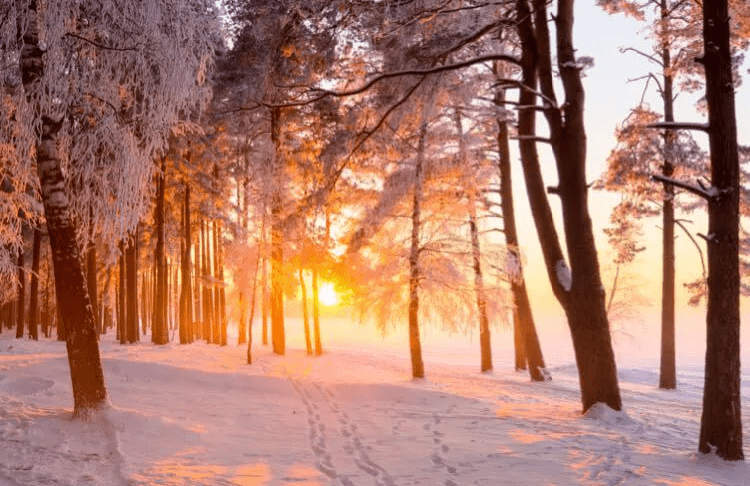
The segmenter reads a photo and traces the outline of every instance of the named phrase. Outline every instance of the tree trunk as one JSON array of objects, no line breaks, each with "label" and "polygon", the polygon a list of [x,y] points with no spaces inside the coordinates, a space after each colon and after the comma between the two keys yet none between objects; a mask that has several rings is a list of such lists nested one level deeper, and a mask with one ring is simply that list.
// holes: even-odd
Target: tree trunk
[{"label": "tree trunk", "polygon": [[96,246],[94,238],[94,223],[93,206],[89,206],[89,241],[86,255],[87,285],[93,311],[95,317],[97,330],[100,328],[99,320],[99,315],[97,275],[97,261]]},{"label": "tree trunk", "polygon": [[409,339],[412,369],[412,377],[419,378],[424,378],[424,367],[422,357],[418,318],[419,314],[419,285],[421,274],[419,265],[420,247],[421,206],[423,194],[423,163],[427,125],[426,121],[423,121],[420,130],[415,169],[412,215],[411,243],[409,261],[410,274],[409,281],[409,304],[408,311]]},{"label": "tree trunk", "polygon": [[123,239],[119,243],[120,256],[119,259],[119,281],[117,299],[118,307],[117,311],[118,316],[117,321],[117,334],[120,344],[127,344],[125,326],[126,317],[125,294],[126,282],[125,259],[125,244]]},{"label": "tree trunk", "polygon": [[203,306],[204,306],[203,295],[202,252],[201,235],[202,222],[199,218],[198,227],[196,234],[195,251],[195,277],[194,281],[195,305],[195,337],[198,339],[204,339]]},{"label": "tree trunk", "polygon": [[707,338],[703,407],[699,443],[699,450],[704,453],[714,452],[726,460],[740,460],[744,458],[741,419],[740,380],[740,298],[739,243],[739,166],[732,61],[729,44],[730,34],[727,0],[703,2],[704,65],[706,76],[706,98],[708,107],[709,141],[711,160],[711,184],[717,195],[709,199],[707,248],[708,264]]},{"label": "tree trunk", "polygon": [[[665,389],[676,389],[675,336],[675,254],[674,231],[675,226],[674,209],[674,186],[667,184],[663,184],[662,239],[663,253],[661,331],[661,347],[659,387]],[[662,95],[665,122],[674,122],[674,104],[672,68],[669,33],[666,25],[670,16],[668,0],[660,0],[661,19],[665,24],[660,34],[662,41],[661,55],[663,80]],[[669,129],[664,131],[664,158],[662,168],[662,175],[666,177],[672,177],[674,170],[675,133]]]},{"label": "tree trunk", "polygon": [[261,245],[262,257],[261,292],[262,332],[262,345],[268,345],[268,301],[269,303],[268,286],[267,257],[266,249],[267,249],[265,220],[266,222],[265,207],[264,210],[261,229]]},{"label": "tree trunk", "polygon": [[162,157],[160,170],[157,174],[157,188],[155,214],[155,223],[156,241],[154,257],[154,262],[156,271],[154,295],[154,316],[152,322],[152,342],[160,346],[168,343],[167,320],[167,274],[165,250],[165,173],[166,164],[164,156]]},{"label": "tree trunk", "polygon": [[[584,92],[572,42],[573,0],[559,0],[556,18],[558,68],[566,99],[563,109],[558,107],[555,100],[546,1],[534,0],[534,30],[530,25],[530,9],[525,0],[519,0],[519,32],[523,47],[523,83],[528,83],[535,67],[537,67],[543,99],[544,112],[549,126],[550,138],[559,178],[559,186],[552,190],[560,196],[570,266],[566,263],[555,231],[533,140],[525,137],[534,136],[533,121],[520,119],[521,115],[528,117],[533,110],[521,109],[519,115],[519,135],[524,138],[520,143],[529,198],[553,291],[563,307],[569,324],[578,368],[583,412],[599,401],[618,411],[622,406],[601,278],[587,200],[588,190],[585,174],[586,138],[583,120]],[[529,101],[530,90],[522,89],[527,99],[519,101],[522,107],[536,104],[534,95]]]},{"label": "tree trunk", "polygon": [[215,278],[215,288],[216,310],[215,318],[217,322],[219,335],[218,344],[223,346],[227,345],[227,324],[225,304],[224,276],[223,273],[223,253],[221,241],[221,225],[218,220],[214,220],[213,227]]},{"label": "tree trunk", "polygon": [[87,290],[82,259],[76,241],[76,232],[70,212],[60,160],[57,137],[60,126],[44,119],[41,142],[37,148],[37,167],[53,259],[58,309],[65,332],[67,352],[71,375],[74,401],[74,416],[86,418],[91,411],[102,407],[106,401],[106,393],[93,312]]},{"label": "tree trunk", "polygon": [[137,270],[137,230],[129,242],[125,252],[126,276],[126,331],[128,343],[136,343],[139,339],[138,305],[137,296],[138,287]]},{"label": "tree trunk", "polygon": [[18,252],[17,263],[17,271],[18,285],[16,311],[16,338],[18,339],[23,337],[25,324],[25,296],[26,290],[25,253],[21,248]]},{"label": "tree trunk", "polygon": [[319,356],[323,354],[320,325],[320,314],[319,291],[318,271],[317,264],[313,261],[312,270],[312,281],[313,319],[313,333],[315,349],[315,355]]},{"label": "tree trunk", "polygon": [[306,350],[307,355],[311,355],[313,354],[308,312],[307,299],[307,288],[304,279],[304,273],[302,265],[301,263],[298,270],[300,285],[302,302],[303,324],[304,332],[305,336]]},{"label": "tree trunk", "polygon": [[[526,288],[522,260],[515,219],[510,150],[507,122],[499,119],[497,137],[499,152],[500,194],[504,233],[509,254],[513,261],[515,274],[511,281],[511,290],[515,307],[513,314],[514,320],[514,341],[516,352],[516,369],[528,369],[532,381],[543,381],[550,378],[545,365]],[[519,114],[519,125],[522,118],[526,132],[534,133],[536,113],[532,110],[522,110]],[[500,105],[504,104],[505,92],[499,89],[496,94],[496,102]],[[536,100],[532,93],[524,92],[520,95],[530,104]],[[534,82],[533,66],[527,75],[532,77],[527,82]],[[535,160],[536,154],[529,154],[529,160]]]},{"label": "tree trunk", "polygon": [[202,307],[203,313],[203,330],[204,338],[208,344],[214,340],[212,334],[213,328],[213,302],[210,284],[211,274],[209,265],[210,257],[207,233],[207,222],[202,218],[201,223],[202,268],[202,281],[203,303]]},{"label": "tree trunk", "polygon": [[41,246],[41,230],[35,227],[34,231],[32,253],[32,269],[30,287],[30,298],[28,324],[30,338],[34,340],[38,340],[38,305],[39,283],[40,260]]},{"label": "tree trunk", "polygon": [[[481,372],[491,371],[493,367],[492,363],[491,340],[487,310],[487,306],[481,264],[481,255],[476,210],[476,204],[475,181],[468,181],[463,188],[468,195],[469,224],[474,275],[474,289],[476,297],[479,319],[480,341],[480,366]],[[458,137],[460,163],[466,167],[469,163],[466,150],[460,112],[456,109],[454,119]]]},{"label": "tree trunk", "polygon": [[259,251],[256,261],[253,277],[253,281],[251,295],[251,303],[250,314],[248,322],[248,330],[247,353],[247,364],[252,364],[252,354],[253,332],[253,325],[255,310],[257,286],[259,264],[261,260]]},{"label": "tree trunk", "polygon": [[192,242],[190,208],[190,185],[186,180],[185,185],[183,217],[184,245],[181,264],[182,268],[181,279],[181,298],[183,314],[180,324],[180,343],[185,344],[193,342],[193,299],[191,273],[191,260]]},{"label": "tree trunk", "polygon": [[[284,231],[282,225],[282,219],[283,203],[280,184],[275,184],[274,191],[271,200],[271,339],[274,353],[283,355],[285,351],[284,300],[284,278],[283,255]],[[274,166],[274,178],[278,178],[282,170],[282,158],[279,135],[280,131],[280,118],[281,112],[280,108],[273,108],[271,119],[271,137],[275,147]]]}]

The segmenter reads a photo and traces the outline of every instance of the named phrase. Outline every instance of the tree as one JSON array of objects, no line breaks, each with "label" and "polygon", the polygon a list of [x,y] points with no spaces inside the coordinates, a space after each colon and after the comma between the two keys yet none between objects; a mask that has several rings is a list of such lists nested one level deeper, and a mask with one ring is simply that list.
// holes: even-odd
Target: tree
[{"label": "tree", "polygon": [[[671,184],[661,183],[661,198],[652,198],[659,190],[650,178],[654,173],[667,178],[696,178],[705,172],[704,155],[687,131],[665,130],[659,133],[647,130],[648,124],[656,122],[660,116],[646,107],[642,101],[618,131],[618,146],[609,158],[605,187],[626,194],[622,204],[614,210],[627,219],[655,215],[659,213],[644,204],[644,200],[655,199],[661,207],[663,244],[662,297],[662,344],[659,387],[664,388],[676,388],[675,345],[675,209],[688,211],[696,207],[695,202],[680,200]],[[702,72],[694,60],[702,51],[700,25],[701,12],[699,3],[668,0],[650,0],[645,2],[600,0],[596,2],[610,13],[622,13],[641,21],[651,20],[649,29],[653,44],[648,52],[630,46],[626,51],[635,53],[656,66],[659,72],[645,75],[646,87],[656,85],[662,107],[664,124],[674,123],[675,91],[696,92],[703,86]],[[750,39],[750,9],[746,2],[731,0],[728,5],[733,19],[731,44],[733,70],[738,73],[741,60],[740,51],[746,48]],[[630,184],[624,184],[622,173],[631,172]],[[690,289],[703,288],[699,281],[685,285]],[[700,294],[694,294],[691,303],[700,299]],[[652,8],[654,16],[647,16]],[[629,224],[620,218],[621,224]],[[615,241],[627,242],[614,237]]]},{"label": "tree", "polygon": [[708,129],[711,164],[711,186],[707,192],[709,221],[707,249],[708,265],[707,340],[703,408],[698,449],[705,454],[715,450],[718,455],[728,460],[744,459],[740,407],[740,330],[739,209],[739,163],[732,64],[730,49],[730,19],[727,0],[703,2],[703,29],[704,51],[701,60],[705,70],[708,113]]},{"label": "tree", "polygon": [[[591,221],[588,210],[588,185],[585,172],[586,136],[583,116],[584,94],[580,72],[583,67],[581,60],[576,59],[573,41],[573,0],[559,0],[555,17],[557,66],[565,95],[565,104],[558,105],[555,92],[546,4],[545,0],[518,0],[517,4],[518,32],[521,42],[521,56],[522,78],[519,97],[519,144],[529,200],[553,292],[564,309],[571,333],[578,368],[584,412],[599,401],[618,411],[622,407],[604,295]],[[546,195],[536,149],[535,112],[538,108],[545,114],[550,132],[549,140],[556,163],[559,182],[552,192],[560,197],[569,265],[563,255]],[[541,98],[542,106],[537,108],[536,98]]]},{"label": "tree", "polygon": [[[52,247],[59,311],[65,331],[76,415],[82,418],[105,403],[106,395],[97,341],[95,321],[86,286],[79,242],[87,236],[88,212],[93,204],[94,220],[101,222],[102,232],[116,241],[135,225],[144,207],[142,197],[152,170],[150,157],[163,146],[165,129],[176,123],[181,115],[205,99],[207,92],[202,85],[211,62],[213,24],[208,14],[212,9],[199,3],[151,2],[148,9],[138,2],[98,2],[58,0],[47,2],[31,2],[14,5],[4,12],[0,41],[3,52],[14,53],[18,64],[3,64],[2,91],[12,93],[10,102],[26,115],[20,118],[26,140],[19,144],[13,160],[22,160],[35,147],[39,191]],[[71,199],[67,184],[88,189]],[[27,160],[21,171],[27,174],[35,168]],[[0,139],[6,140],[7,125],[3,123]],[[81,178],[88,184],[76,184]]]}]

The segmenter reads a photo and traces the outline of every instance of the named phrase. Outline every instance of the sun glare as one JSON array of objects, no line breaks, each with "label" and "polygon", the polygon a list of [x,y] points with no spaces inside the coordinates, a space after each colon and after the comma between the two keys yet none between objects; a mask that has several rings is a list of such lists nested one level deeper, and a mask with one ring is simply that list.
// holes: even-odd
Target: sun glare
[{"label": "sun glare", "polygon": [[333,284],[329,283],[325,283],[319,287],[319,300],[323,305],[328,306],[333,306],[339,304],[339,297],[335,289]]}]

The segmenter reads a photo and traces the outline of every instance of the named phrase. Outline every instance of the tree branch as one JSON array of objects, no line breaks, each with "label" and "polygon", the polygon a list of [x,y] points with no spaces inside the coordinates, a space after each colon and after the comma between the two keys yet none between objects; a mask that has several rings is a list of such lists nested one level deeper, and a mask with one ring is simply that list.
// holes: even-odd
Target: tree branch
[{"label": "tree branch", "polygon": [[83,41],[96,47],[101,49],[113,51],[136,51],[140,49],[144,44],[139,43],[132,47],[119,48],[117,47],[107,46],[71,32],[65,34],[66,37],[71,37]]},{"label": "tree branch", "polygon": [[321,93],[321,96],[329,96],[344,97],[359,94],[367,90],[379,82],[396,77],[411,76],[425,76],[442,72],[462,69],[473,65],[491,61],[503,61],[515,64],[520,66],[520,61],[512,56],[501,54],[491,54],[482,56],[459,62],[437,66],[425,69],[410,69],[399,71],[384,73],[377,75],[360,87],[350,90],[341,91],[327,90],[320,88],[312,88],[313,92]]},{"label": "tree branch", "polygon": [[548,138],[532,135],[519,135],[517,136],[513,136],[509,137],[511,140],[528,141],[551,144],[551,140]]},{"label": "tree branch", "polygon": [[709,128],[709,125],[705,123],[677,122],[659,122],[651,124],[645,126],[648,128],[652,128],[672,130],[695,130],[699,131],[708,132]]},{"label": "tree branch", "polygon": [[708,201],[715,201],[720,195],[720,191],[716,188],[712,186],[709,187],[693,185],[685,182],[658,174],[652,174],[650,177],[652,180],[677,187],[703,198]]}]

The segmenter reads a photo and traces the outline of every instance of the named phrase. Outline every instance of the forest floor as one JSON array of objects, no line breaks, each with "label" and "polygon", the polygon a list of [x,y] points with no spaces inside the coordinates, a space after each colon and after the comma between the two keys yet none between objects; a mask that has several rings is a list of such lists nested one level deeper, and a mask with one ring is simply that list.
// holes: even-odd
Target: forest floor
[{"label": "forest floor", "polygon": [[[410,379],[407,351],[363,346],[339,346],[320,357],[307,357],[302,349],[289,349],[286,356],[274,356],[265,346],[255,350],[255,364],[245,365],[246,347],[234,345],[222,347],[200,343],[159,347],[147,343],[121,346],[109,335],[103,336],[101,346],[110,404],[87,423],[71,419],[72,396],[64,344],[56,341],[15,340],[9,332],[0,335],[0,486],[63,485],[337,485],[341,486],[576,485],[750,485],[750,464],[728,462],[696,452],[701,407],[702,371],[680,368],[678,390],[665,392],[654,387],[657,377],[654,369],[621,368],[619,373],[625,411],[618,413],[600,405],[581,416],[576,367],[569,363],[551,367],[553,382],[531,383],[527,374],[504,369],[481,375],[474,366],[431,362],[424,380]],[[747,438],[750,419],[747,405],[742,413]],[[744,403],[750,398],[747,374],[742,389]]]}]

